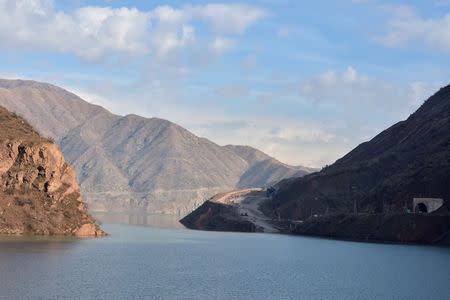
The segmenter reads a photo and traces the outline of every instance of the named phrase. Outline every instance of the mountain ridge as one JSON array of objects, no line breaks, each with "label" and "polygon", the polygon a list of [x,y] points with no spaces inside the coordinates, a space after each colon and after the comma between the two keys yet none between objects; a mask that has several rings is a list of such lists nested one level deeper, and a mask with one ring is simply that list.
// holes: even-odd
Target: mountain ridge
[{"label": "mountain ridge", "polygon": [[433,95],[414,113],[407,119],[397,123],[382,132],[369,141],[362,143],[331,165],[324,168],[319,172],[313,173],[300,178],[289,178],[276,183],[272,188],[256,192],[249,190],[239,190],[214,196],[180,221],[186,227],[199,230],[240,231],[252,232],[274,228],[282,233],[339,238],[348,240],[440,245],[450,246],[450,85],[441,89]]},{"label": "mountain ridge", "polygon": [[291,219],[303,219],[313,213],[322,214],[326,211],[341,213],[352,212],[355,208],[361,211],[373,213],[400,212],[406,209],[414,210],[411,199],[418,196],[444,198],[447,206],[450,195],[450,187],[446,183],[450,182],[450,85],[442,88],[426,101],[412,114],[406,120],[398,122],[382,132],[369,141],[361,144],[331,165],[319,172],[308,175],[303,178],[281,181],[275,199],[266,205],[266,213],[279,214],[283,217]]},{"label": "mountain ridge", "polygon": [[[25,117],[44,135],[53,137],[59,145],[65,156],[75,168],[84,198],[92,210],[103,211],[134,211],[151,213],[184,214],[201,204],[204,200],[217,193],[240,187],[267,185],[287,177],[304,175],[309,171],[295,169],[253,148],[246,146],[220,146],[209,140],[195,135],[184,128],[168,120],[157,118],[147,118],[133,114],[122,116],[113,114],[100,106],[88,103],[76,95],[54,85],[32,81],[22,81],[0,80],[0,104]],[[244,147],[249,154],[253,151],[253,157],[248,156],[247,160],[236,152],[241,152]]]}]

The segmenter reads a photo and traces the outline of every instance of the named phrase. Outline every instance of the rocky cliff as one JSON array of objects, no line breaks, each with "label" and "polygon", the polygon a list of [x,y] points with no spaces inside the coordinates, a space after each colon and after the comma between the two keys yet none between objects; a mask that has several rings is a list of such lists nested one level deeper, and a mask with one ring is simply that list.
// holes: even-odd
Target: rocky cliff
[{"label": "rocky cliff", "polygon": [[72,235],[87,237],[101,236],[106,235],[87,212],[85,204],[83,203],[73,167],[65,161],[63,156],[57,145],[51,140],[42,137],[23,119],[0,106],[0,234]]}]

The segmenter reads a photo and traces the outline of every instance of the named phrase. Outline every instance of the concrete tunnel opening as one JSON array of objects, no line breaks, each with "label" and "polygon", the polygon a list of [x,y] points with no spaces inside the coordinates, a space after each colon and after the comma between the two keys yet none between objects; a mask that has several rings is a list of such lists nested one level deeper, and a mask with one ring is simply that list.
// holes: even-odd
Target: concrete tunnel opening
[{"label": "concrete tunnel opening", "polygon": [[422,213],[428,213],[428,211],[427,206],[423,203],[419,203],[416,205],[415,212]]}]

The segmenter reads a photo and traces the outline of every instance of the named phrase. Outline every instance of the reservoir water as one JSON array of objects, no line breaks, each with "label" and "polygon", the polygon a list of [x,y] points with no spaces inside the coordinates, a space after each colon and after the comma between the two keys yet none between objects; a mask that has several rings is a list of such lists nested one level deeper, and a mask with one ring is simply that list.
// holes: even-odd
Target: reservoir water
[{"label": "reservoir water", "polygon": [[0,237],[0,299],[331,299],[450,299],[450,249],[438,247],[372,244],[283,235],[208,232],[118,224],[104,224],[103,228],[111,235],[105,238],[80,240],[71,238],[13,237]]}]

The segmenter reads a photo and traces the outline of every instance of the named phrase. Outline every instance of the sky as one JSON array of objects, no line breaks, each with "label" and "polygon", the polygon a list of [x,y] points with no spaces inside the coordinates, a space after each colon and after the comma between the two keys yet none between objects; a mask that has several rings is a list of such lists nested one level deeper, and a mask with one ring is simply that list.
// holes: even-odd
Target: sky
[{"label": "sky", "polygon": [[236,144],[253,146],[287,164],[320,167],[332,163],[359,144],[372,138],[378,133],[413,113],[426,99],[450,81],[450,0],[407,1],[357,0],[298,1],[268,0],[235,2],[187,1],[129,1],[119,0],[97,1],[0,0],[0,78],[29,79],[51,83],[67,89],[89,102],[101,105],[114,113],[122,115],[131,114],[168,119],[186,128],[198,136],[205,137],[221,145]]}]

